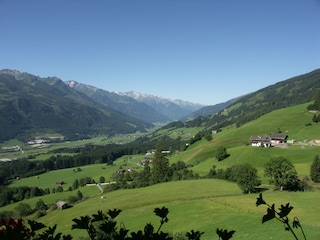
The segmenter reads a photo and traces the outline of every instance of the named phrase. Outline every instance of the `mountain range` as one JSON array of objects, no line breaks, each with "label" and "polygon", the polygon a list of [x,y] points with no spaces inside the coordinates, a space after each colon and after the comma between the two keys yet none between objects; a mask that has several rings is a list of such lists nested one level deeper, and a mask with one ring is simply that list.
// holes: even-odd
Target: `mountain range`
[{"label": "mountain range", "polygon": [[[17,138],[25,141],[39,135],[47,133],[57,133],[70,140],[85,138],[98,135],[109,135],[145,131],[156,123],[167,123],[178,120],[195,122],[210,127],[219,127],[233,123],[240,125],[275,109],[311,101],[320,87],[320,69],[280,82],[244,96],[236,97],[224,103],[220,103],[213,106],[205,106],[181,100],[173,100],[151,95],[134,92],[111,92],[73,81],[63,81],[56,77],[42,78],[28,73],[24,73],[14,70],[5,69],[0,71],[0,109],[1,113],[0,120],[0,141]],[[200,120],[196,119],[201,116]]]},{"label": "mountain range", "polygon": [[25,140],[47,133],[63,135],[66,139],[80,139],[98,135],[110,135],[122,133],[132,133],[138,131],[145,131],[153,125],[144,121],[128,116],[98,103],[89,97],[71,88],[64,82],[56,77],[42,78],[26,73],[10,70],[2,70],[0,73],[0,110],[2,114],[0,116],[0,140],[2,141],[14,138]]},{"label": "mountain range", "polygon": [[75,81],[67,81],[66,84],[70,87],[86,95],[95,101],[104,105],[112,109],[123,113],[132,117],[137,118],[152,123],[161,123],[179,120],[189,114],[203,107],[202,105],[180,100],[176,100],[166,99],[161,97],[148,94],[143,94],[136,92],[111,92],[87,85],[79,83]]}]

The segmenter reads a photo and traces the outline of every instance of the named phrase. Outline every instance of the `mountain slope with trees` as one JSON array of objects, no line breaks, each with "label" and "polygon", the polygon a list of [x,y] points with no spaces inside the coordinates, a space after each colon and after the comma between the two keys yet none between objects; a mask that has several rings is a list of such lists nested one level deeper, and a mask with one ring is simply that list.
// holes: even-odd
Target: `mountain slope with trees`
[{"label": "mountain slope with trees", "polygon": [[34,134],[53,133],[58,133],[69,139],[79,139],[101,134],[110,135],[121,133],[132,133],[138,131],[145,131],[145,127],[150,127],[153,125],[128,116],[113,110],[97,103],[88,97],[70,88],[61,80],[55,77],[42,78],[26,73],[10,70],[2,70],[0,73],[0,109],[1,113],[0,120],[1,129],[0,134],[0,141],[2,141],[14,138],[18,138],[24,141],[37,135]]},{"label": "mountain slope with trees", "polygon": [[181,121],[189,121],[195,119],[196,117],[203,116],[208,116],[213,114],[218,113],[226,108],[232,104],[236,101],[242,97],[238,97],[233,99],[232,99],[225,102],[213,105],[203,107],[198,110],[195,111],[181,119]]},{"label": "mountain slope with trees", "polygon": [[246,95],[237,100],[226,109],[217,114],[215,114],[209,117],[199,117],[189,122],[189,124],[201,126],[205,126],[208,128],[216,129],[233,124],[236,124],[238,127],[261,116],[274,110],[309,102],[314,100],[320,88],[320,68],[311,72],[288,79]]}]

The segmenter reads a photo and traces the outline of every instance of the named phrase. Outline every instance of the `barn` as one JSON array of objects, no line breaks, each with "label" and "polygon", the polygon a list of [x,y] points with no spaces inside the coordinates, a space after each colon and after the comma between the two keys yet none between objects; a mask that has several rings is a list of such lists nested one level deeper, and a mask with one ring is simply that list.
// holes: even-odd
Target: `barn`
[{"label": "barn", "polygon": [[67,202],[65,201],[60,200],[56,202],[56,205],[57,209],[62,209],[60,210],[68,208],[69,206]]}]

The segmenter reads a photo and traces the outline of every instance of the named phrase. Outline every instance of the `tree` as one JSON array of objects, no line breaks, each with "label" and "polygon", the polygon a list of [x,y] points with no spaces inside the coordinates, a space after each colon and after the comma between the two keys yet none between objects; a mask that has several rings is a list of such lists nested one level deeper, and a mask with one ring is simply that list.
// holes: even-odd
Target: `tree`
[{"label": "tree", "polygon": [[158,183],[167,181],[167,176],[169,169],[169,161],[164,155],[162,152],[162,146],[161,144],[157,146],[154,158],[152,164],[152,176],[155,183]]},{"label": "tree", "polygon": [[235,168],[234,169],[231,174],[232,176],[235,180],[240,188],[243,192],[244,193],[249,193],[249,194],[254,191],[256,186],[260,185],[261,183],[257,174],[257,169],[252,166],[248,164],[241,164],[243,165],[239,165]]},{"label": "tree", "polygon": [[313,116],[312,121],[316,123],[320,120],[319,119],[317,115],[318,114],[313,114]]},{"label": "tree", "polygon": [[217,173],[216,167],[214,164],[213,166],[209,171],[208,176],[207,174],[208,178],[216,178],[217,176],[216,177]]},{"label": "tree", "polygon": [[281,191],[285,189],[292,190],[296,190],[298,189],[294,189],[297,185],[296,183],[298,182],[297,173],[294,166],[289,160],[284,157],[279,156],[281,157],[277,157],[270,159],[270,160],[265,166],[264,172],[265,176],[269,177],[269,183],[274,185],[275,187]]},{"label": "tree", "polygon": [[223,146],[219,146],[216,150],[215,157],[218,161],[221,161],[228,157],[230,155],[227,153],[227,149]]},{"label": "tree", "polygon": [[105,177],[104,176],[100,176],[99,181],[100,183],[104,183],[105,181]]},{"label": "tree", "polygon": [[151,183],[151,169],[149,165],[148,164],[144,167],[143,171],[138,172],[134,172],[135,176],[134,174],[133,180],[131,184],[132,186],[137,187],[145,187],[150,185]]},{"label": "tree", "polygon": [[33,213],[33,211],[29,204],[25,203],[22,203],[22,202],[18,204],[14,209],[18,214],[20,217],[24,217],[29,215],[29,214]]},{"label": "tree", "polygon": [[310,169],[310,176],[312,180],[313,181],[317,183],[319,183],[320,181],[320,160],[318,155],[316,155]]},{"label": "tree", "polygon": [[206,133],[204,136],[207,141],[211,141],[213,138],[212,139],[212,134],[210,133]]},{"label": "tree", "polygon": [[63,192],[63,187],[62,186],[58,186],[56,190],[56,192]]},{"label": "tree", "polygon": [[80,202],[83,198],[83,195],[81,191],[79,189],[77,192],[77,198]]},{"label": "tree", "polygon": [[72,189],[75,190],[79,188],[79,180],[77,179],[75,179],[72,185]]},{"label": "tree", "polygon": [[46,205],[42,199],[39,199],[36,203],[35,211],[36,209],[36,211],[43,210],[47,210],[47,203]]}]

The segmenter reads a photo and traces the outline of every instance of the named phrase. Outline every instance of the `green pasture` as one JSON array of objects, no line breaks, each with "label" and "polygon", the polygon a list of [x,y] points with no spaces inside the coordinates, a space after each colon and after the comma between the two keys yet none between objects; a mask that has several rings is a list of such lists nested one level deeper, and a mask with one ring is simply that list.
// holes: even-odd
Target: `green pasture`
[{"label": "green pasture", "polygon": [[[169,161],[184,161],[195,165],[193,170],[201,175],[206,175],[211,167],[215,165],[219,168],[226,168],[238,164],[248,163],[258,169],[259,176],[265,181],[263,177],[263,170],[266,163],[271,158],[281,156],[288,158],[295,166],[299,176],[302,178],[310,175],[310,167],[315,155],[320,155],[320,146],[313,146],[307,143],[311,140],[315,140],[320,139],[320,124],[312,123],[311,127],[306,124],[311,122],[313,114],[305,111],[307,104],[303,104],[294,107],[277,110],[265,115],[238,128],[234,126],[229,126],[216,134],[213,135],[213,140],[209,142],[202,140],[197,142],[191,146],[185,151],[171,157]],[[295,139],[298,143],[291,145],[290,144],[285,148],[276,147],[268,148],[250,147],[250,137],[267,135],[271,133],[276,133],[279,129],[290,137],[288,139]],[[215,151],[218,146],[225,146],[230,156],[219,163],[215,158]]]},{"label": "green pasture", "polygon": [[[86,232],[81,230],[71,230],[72,219],[87,215],[91,215],[99,210],[105,211],[116,208],[123,210],[117,218],[118,223],[123,223],[130,231],[136,231],[143,228],[145,224],[150,222],[157,228],[160,219],[153,214],[154,208],[164,206],[169,208],[169,222],[165,224],[163,230],[175,233],[193,230],[205,232],[202,239],[218,239],[215,233],[216,227],[236,231],[233,239],[292,239],[289,233],[284,230],[282,224],[274,220],[261,225],[262,216],[266,213],[266,206],[256,207],[255,203],[258,194],[243,195],[236,184],[216,179],[201,179],[203,180],[179,181],[159,184],[144,188],[127,190],[120,190],[106,194],[96,196],[74,205],[70,209],[52,211],[38,220],[48,226],[58,224],[57,231],[73,235],[75,239],[81,239],[82,236],[86,236]],[[268,191],[263,194],[264,199],[268,202],[276,204],[276,208],[289,202],[294,208],[290,214],[290,219],[297,215],[309,239],[319,239],[320,235],[320,206],[318,202],[320,198],[320,192],[276,192]],[[29,199],[27,203],[31,201],[35,204],[35,200]]]},{"label": "green pasture", "polygon": [[249,143],[249,138],[252,136],[264,136],[272,133],[276,133],[280,129],[281,131],[289,136],[289,139],[294,139],[298,141],[303,141],[306,139],[315,139],[319,138],[318,132],[316,131],[320,129],[319,124],[313,123],[310,127],[305,125],[312,122],[313,114],[306,111],[307,104],[303,104],[292,107],[281,109],[272,112],[264,115],[256,120],[250,122],[243,125],[238,128],[229,126],[227,129],[222,129],[222,131],[217,133],[218,134],[213,135],[213,139],[217,141],[222,142],[227,145],[235,142],[240,143],[245,142]]},{"label": "green pasture", "polygon": [[227,148],[227,151],[230,156],[222,161],[219,162],[214,156],[217,144],[205,143],[193,150],[187,150],[169,158],[174,162],[177,161],[183,161],[194,164],[192,170],[202,176],[206,175],[214,164],[218,169],[220,168],[224,169],[235,165],[248,163],[258,169],[258,173],[261,178],[263,175],[264,165],[272,158],[282,156],[290,160],[295,166],[299,176],[302,178],[310,175],[310,168],[313,160],[316,155],[320,155],[320,146],[290,146],[287,148],[281,148],[277,147],[267,148],[254,147],[247,145],[240,146],[231,148]]},{"label": "green pasture", "polygon": [[72,186],[74,180],[86,177],[91,177],[96,181],[94,182],[98,182],[101,176],[105,177],[105,181],[113,181],[112,177],[111,179],[112,174],[116,173],[119,168],[127,169],[129,167],[138,169],[142,167],[138,163],[143,159],[144,155],[138,155],[136,156],[124,156],[116,161],[114,163],[112,166],[105,164],[95,164],[83,166],[80,167],[81,171],[77,171],[78,167],[58,170],[52,171],[36,176],[15,180],[11,182],[10,187],[24,186],[37,187],[45,189],[46,188],[52,189],[57,187],[56,182],[59,181],[63,181],[65,184],[62,185],[65,191],[70,186]]}]

